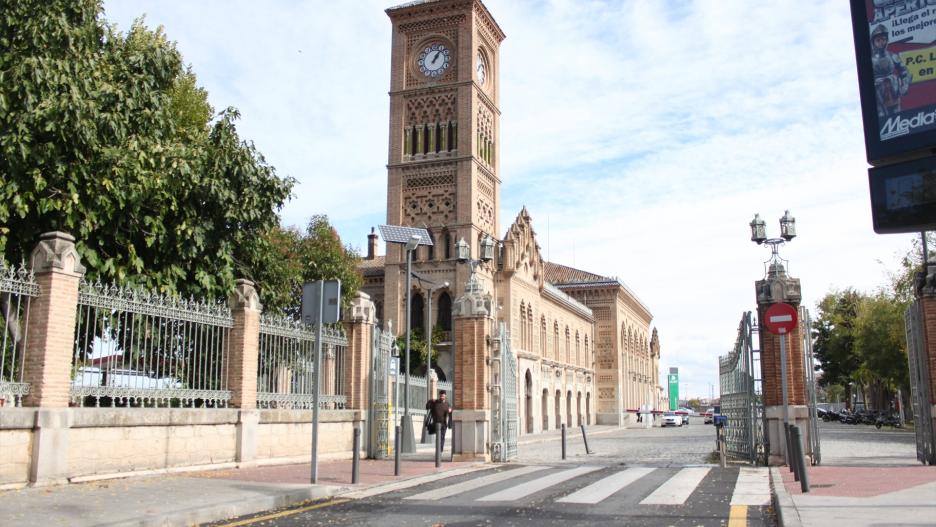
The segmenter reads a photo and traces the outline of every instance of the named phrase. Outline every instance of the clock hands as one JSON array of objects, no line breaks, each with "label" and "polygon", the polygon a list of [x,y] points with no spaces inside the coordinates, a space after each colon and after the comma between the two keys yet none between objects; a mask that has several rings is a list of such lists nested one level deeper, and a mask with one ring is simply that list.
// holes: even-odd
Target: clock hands
[{"label": "clock hands", "polygon": [[441,51],[437,51],[436,50],[435,55],[431,62],[434,65],[440,56],[441,55]]}]

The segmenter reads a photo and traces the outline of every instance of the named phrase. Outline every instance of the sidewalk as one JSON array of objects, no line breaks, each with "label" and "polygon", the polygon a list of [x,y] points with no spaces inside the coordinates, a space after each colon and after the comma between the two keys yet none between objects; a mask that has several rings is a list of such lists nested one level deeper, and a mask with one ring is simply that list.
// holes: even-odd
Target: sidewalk
[{"label": "sidewalk", "polygon": [[0,492],[0,525],[7,526],[80,527],[101,526],[185,526],[211,522],[300,503],[307,500],[342,495],[361,497],[489,467],[480,463],[462,463],[444,462],[440,468],[435,469],[432,445],[418,445],[416,453],[401,458],[401,476],[393,476],[394,460],[360,460],[360,484],[351,485],[351,460],[319,461],[318,484],[310,485],[311,464],[277,465],[103,480],[55,487],[29,488]]},{"label": "sidewalk", "polygon": [[912,458],[897,466],[881,466],[880,462],[860,466],[840,464],[807,467],[811,492],[802,494],[801,487],[787,467],[771,467],[771,474],[780,524],[785,527],[841,525],[852,527],[879,525],[936,525],[936,467],[911,464]]}]

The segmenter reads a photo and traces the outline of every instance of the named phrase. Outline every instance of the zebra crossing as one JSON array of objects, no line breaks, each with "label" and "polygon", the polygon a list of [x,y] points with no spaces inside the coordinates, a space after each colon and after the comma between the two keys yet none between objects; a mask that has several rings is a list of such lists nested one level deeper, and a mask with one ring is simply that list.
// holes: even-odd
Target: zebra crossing
[{"label": "zebra crossing", "polygon": [[769,472],[764,468],[717,469],[710,466],[668,467],[638,467],[574,466],[527,465],[490,472],[468,474],[458,482],[439,481],[436,487],[401,498],[409,502],[430,501],[436,502],[453,501],[501,504],[519,503],[534,497],[561,504],[594,505],[624,499],[646,506],[683,506],[696,493],[707,479],[712,480],[707,484],[723,490],[728,481],[733,481],[730,502],[725,504],[761,507],[770,504]]}]

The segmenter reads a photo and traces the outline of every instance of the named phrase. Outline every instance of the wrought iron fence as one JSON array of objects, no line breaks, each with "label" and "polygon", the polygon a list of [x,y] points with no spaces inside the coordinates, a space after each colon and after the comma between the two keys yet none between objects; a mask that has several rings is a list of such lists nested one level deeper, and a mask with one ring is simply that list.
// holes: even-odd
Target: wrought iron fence
[{"label": "wrought iron fence", "polygon": [[[263,316],[261,320],[258,363],[257,396],[258,408],[310,409],[314,408],[315,378],[315,327],[289,318],[281,317]],[[347,392],[345,384],[345,356],[347,348],[347,337],[340,328],[322,327],[322,356],[323,360],[322,385],[319,400],[319,409],[345,409]]]},{"label": "wrought iron fence", "polygon": [[29,393],[29,385],[24,380],[26,343],[28,335],[28,325],[30,300],[40,293],[32,271],[27,269],[24,262],[17,269],[0,257],[0,320],[3,330],[0,342],[0,406],[6,405],[21,406],[23,397]]},{"label": "wrought iron fence", "polygon": [[730,456],[756,463],[765,463],[766,453],[763,419],[763,404],[757,386],[760,376],[753,343],[754,323],[751,312],[745,312],[739,324],[737,336],[733,350],[728,354],[719,357],[721,415],[727,416],[727,423],[723,430],[725,435],[727,452]]},{"label": "wrought iron fence", "polygon": [[229,331],[234,323],[226,303],[189,300],[132,288],[123,288],[82,281],[79,287],[78,307],[70,395],[72,404],[80,406],[181,407],[226,407],[231,395],[227,385]]}]

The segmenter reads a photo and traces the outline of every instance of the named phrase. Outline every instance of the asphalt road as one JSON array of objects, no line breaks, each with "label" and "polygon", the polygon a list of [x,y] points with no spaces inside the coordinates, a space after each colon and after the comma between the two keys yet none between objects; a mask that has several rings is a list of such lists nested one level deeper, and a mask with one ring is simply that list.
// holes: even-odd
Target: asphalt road
[{"label": "asphalt road", "polygon": [[714,428],[693,419],[693,425],[678,428],[626,429],[589,437],[589,445],[596,453],[586,455],[580,432],[575,440],[570,433],[567,461],[562,462],[560,443],[554,439],[521,445],[518,463],[494,466],[487,470],[441,479],[418,486],[361,499],[346,500],[342,498],[217,524],[233,526],[252,525],[277,526],[353,525],[406,526],[559,526],[625,525],[644,526],[725,526],[731,514],[745,513],[749,525],[773,525],[773,519],[766,506],[731,507],[740,471],[739,467],[719,468],[706,462],[714,444]]}]

